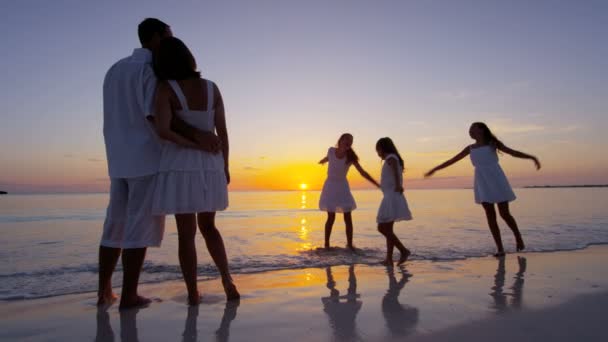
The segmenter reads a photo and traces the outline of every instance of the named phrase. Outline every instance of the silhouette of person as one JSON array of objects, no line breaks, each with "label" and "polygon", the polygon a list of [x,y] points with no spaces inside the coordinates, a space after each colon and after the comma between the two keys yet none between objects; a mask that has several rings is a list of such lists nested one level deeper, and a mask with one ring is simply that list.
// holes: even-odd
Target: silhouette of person
[{"label": "silhouette of person", "polygon": [[389,282],[389,287],[382,300],[382,311],[386,322],[386,326],[393,336],[406,336],[413,332],[416,325],[419,319],[419,309],[406,305],[401,304],[399,301],[399,296],[401,291],[412,275],[408,273],[404,268],[400,268],[401,274],[401,280],[398,282],[395,276],[393,267],[387,267],[387,274]]},{"label": "silhouette of person", "polygon": [[361,296],[356,293],[357,282],[354,269],[354,265],[350,265],[348,278],[349,286],[346,295],[340,297],[340,292],[335,288],[336,284],[333,277],[331,266],[326,267],[327,287],[330,291],[330,296],[321,298],[325,312],[328,316],[330,324],[333,330],[335,339],[341,341],[348,341],[357,340],[356,323],[356,317],[362,306],[362,302],[357,299]]}]

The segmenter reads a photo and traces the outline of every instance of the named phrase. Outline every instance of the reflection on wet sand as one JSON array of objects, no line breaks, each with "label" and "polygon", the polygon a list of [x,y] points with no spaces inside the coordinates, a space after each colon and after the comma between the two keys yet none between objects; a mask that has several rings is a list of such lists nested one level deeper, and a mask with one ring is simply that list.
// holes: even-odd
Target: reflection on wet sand
[{"label": "reflection on wet sand", "polygon": [[220,326],[216,331],[216,340],[218,341],[225,342],[229,341],[229,335],[230,325],[232,321],[236,318],[237,313],[237,309],[240,304],[240,300],[227,301],[226,304],[220,325]]},{"label": "reflection on wet sand", "polygon": [[96,333],[95,342],[114,342],[114,333],[110,324],[109,315],[105,308],[99,307],[97,310],[96,323],[97,321],[96,329],[97,327]]},{"label": "reflection on wet sand", "polygon": [[393,336],[404,336],[410,334],[414,331],[419,319],[419,310],[408,305],[400,304],[399,297],[401,291],[412,275],[407,272],[404,268],[399,268],[401,274],[401,278],[398,282],[395,276],[393,267],[387,267],[387,271],[389,287],[382,300],[382,310],[386,323],[387,328]]},{"label": "reflection on wet sand", "polygon": [[139,342],[138,336],[136,316],[140,309],[129,309],[127,310],[120,311],[120,333],[122,342]]},{"label": "reflection on wet sand", "polygon": [[359,340],[356,328],[356,317],[362,306],[362,302],[357,299],[361,296],[357,293],[357,282],[354,269],[355,265],[350,265],[348,280],[349,286],[346,295],[340,296],[340,292],[336,288],[336,283],[333,277],[331,266],[326,267],[327,287],[330,291],[330,296],[321,298],[325,312],[328,316],[330,324],[334,333],[334,339],[341,341],[346,341]]},{"label": "reflection on wet sand", "polygon": [[505,263],[506,265],[506,258],[498,258],[498,267],[494,279],[494,285],[490,294],[494,299],[493,308],[499,313],[505,312],[509,309],[508,296],[511,296],[510,307],[514,309],[518,309],[521,308],[523,296],[524,275],[527,267],[527,261],[525,257],[517,256],[519,269],[514,278],[513,286],[511,287],[512,293],[505,293],[503,289],[505,284],[506,272]]},{"label": "reflection on wet sand", "polygon": [[[122,342],[135,342],[139,341],[137,327],[137,322],[136,317],[139,311],[138,309],[125,310],[120,312],[120,337]],[[229,341],[229,332],[231,323],[236,317],[240,301],[227,301],[219,328],[215,332],[217,341],[225,342]],[[112,342],[115,340],[107,308],[99,308],[97,311],[97,326],[95,342]],[[191,342],[198,341],[198,335],[197,322],[200,306],[189,306],[188,308],[184,331],[182,337],[182,342]]]}]

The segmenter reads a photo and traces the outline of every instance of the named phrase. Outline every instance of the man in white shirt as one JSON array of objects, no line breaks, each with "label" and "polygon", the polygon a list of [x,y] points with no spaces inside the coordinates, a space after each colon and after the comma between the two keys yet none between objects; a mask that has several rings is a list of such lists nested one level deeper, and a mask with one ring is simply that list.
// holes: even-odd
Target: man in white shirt
[{"label": "man in white shirt", "polygon": [[[112,292],[111,277],[118,260],[122,253],[123,281],[120,305],[121,309],[146,305],[151,301],[138,295],[137,286],[147,247],[159,247],[163,238],[165,217],[152,215],[151,202],[154,189],[154,175],[158,171],[161,153],[161,144],[152,126],[154,95],[157,83],[152,66],[153,53],[158,47],[163,38],[173,36],[170,27],[158,19],[148,18],[141,22],[138,28],[138,33],[142,48],[135,49],[132,55],[117,62],[109,69],[104,80],[103,93],[104,117],[104,135],[109,173],[111,179],[110,196],[99,252],[99,278],[98,305],[110,304],[118,297]],[[218,152],[218,138],[212,133],[199,132],[178,120],[174,129],[184,136],[194,141],[204,150]]]}]

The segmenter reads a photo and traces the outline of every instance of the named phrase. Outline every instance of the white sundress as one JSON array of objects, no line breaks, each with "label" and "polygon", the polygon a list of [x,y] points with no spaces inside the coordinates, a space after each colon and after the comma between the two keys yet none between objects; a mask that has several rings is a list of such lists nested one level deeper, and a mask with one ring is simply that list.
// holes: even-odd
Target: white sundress
[{"label": "white sundress", "polygon": [[319,205],[320,210],[331,212],[345,213],[350,212],[356,209],[356,204],[351,192],[348,181],[346,177],[351,164],[347,162],[347,157],[337,158],[335,154],[337,148],[330,147],[327,154],[328,161],[327,178],[325,182],[320,196]]},{"label": "white sundress", "polygon": [[474,183],[474,188],[475,202],[479,204],[484,203],[497,203],[513,201],[516,197],[509,183],[507,178],[499,164],[498,156],[495,147],[488,145],[475,148],[470,147],[470,159],[475,168]]},{"label": "white sundress", "polygon": [[[164,141],[162,151],[160,166],[156,179],[153,207],[154,214],[171,214],[213,212],[226,209],[228,205],[228,196],[226,176],[224,172],[224,159],[222,153],[214,154],[199,150],[184,147],[169,141]],[[178,83],[173,80],[168,81],[179,100],[182,110],[175,112],[181,119],[190,125],[202,131],[215,132],[215,112],[213,108],[213,82],[206,80],[208,105],[206,110],[190,110],[186,99]]]},{"label": "white sundress", "polygon": [[382,167],[380,184],[383,195],[381,203],[378,210],[377,219],[377,223],[382,223],[406,220],[411,220],[412,216],[406,199],[403,193],[395,191],[396,186],[392,168],[387,161],[392,158],[397,162],[397,170],[400,184],[403,184],[403,169],[399,162],[398,157],[394,154],[389,154],[385,159]]}]

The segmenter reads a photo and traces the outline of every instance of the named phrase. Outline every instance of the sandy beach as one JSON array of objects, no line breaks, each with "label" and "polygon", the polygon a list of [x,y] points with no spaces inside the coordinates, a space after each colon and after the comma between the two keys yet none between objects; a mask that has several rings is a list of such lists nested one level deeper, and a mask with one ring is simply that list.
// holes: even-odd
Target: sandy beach
[{"label": "sandy beach", "polygon": [[608,253],[608,246],[592,246],[583,250],[546,253],[529,253],[511,254],[502,260],[491,257],[451,261],[411,261],[403,268],[388,269],[380,266],[350,265],[235,275],[235,279],[244,297],[238,303],[226,303],[218,280],[199,280],[199,286],[203,293],[203,304],[197,307],[187,307],[183,282],[175,281],[143,285],[140,293],[156,298],[148,308],[119,312],[116,304],[102,311],[95,306],[95,293],[88,293],[33,300],[1,302],[0,339],[4,341],[116,341],[191,341],[215,339],[221,341],[358,341],[410,340],[417,341],[475,341],[480,340],[517,341],[604,341],[608,339],[604,312],[608,305],[608,275],[605,264]]}]

